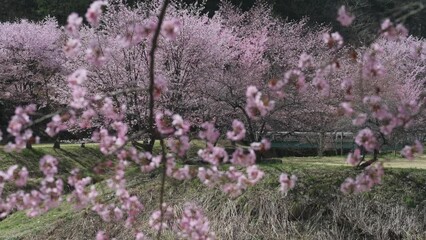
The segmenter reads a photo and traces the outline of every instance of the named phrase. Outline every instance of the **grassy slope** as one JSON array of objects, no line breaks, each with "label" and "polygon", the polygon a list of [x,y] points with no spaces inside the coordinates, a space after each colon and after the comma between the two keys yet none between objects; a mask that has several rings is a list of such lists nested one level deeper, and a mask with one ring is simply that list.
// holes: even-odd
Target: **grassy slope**
[{"label": "grassy slope", "polygon": [[[366,238],[387,239],[395,236],[414,239],[422,239],[426,237],[426,171],[418,169],[387,169],[383,184],[372,191],[358,196],[343,197],[338,190],[340,183],[348,176],[355,176],[359,171],[344,166],[342,157],[320,158],[286,158],[283,163],[265,163],[260,166],[269,174],[260,184],[250,189],[238,199],[230,200],[218,191],[210,191],[196,181],[181,182],[168,180],[165,200],[178,206],[187,201],[195,202],[204,207],[220,239],[326,239],[347,239]],[[96,230],[107,228],[118,239],[132,239],[121,224],[109,224],[101,223],[98,217],[89,210],[75,211],[66,203],[61,207],[36,218],[28,219],[23,212],[18,212],[0,222],[0,239],[92,239]],[[24,163],[24,158],[36,162],[40,154],[51,154],[61,159],[61,171],[64,175],[71,167],[78,166],[87,170],[100,155],[94,148],[81,149],[77,146],[69,145],[60,150],[55,150],[45,147],[36,148],[32,151],[11,155],[0,152],[0,170],[14,162]],[[141,226],[146,229],[147,215],[157,206],[159,179],[157,172],[147,176],[132,170],[128,175],[129,183],[129,190],[145,203],[146,211],[139,221]],[[278,185],[277,178],[281,172],[289,172],[297,175],[299,179],[296,189],[285,196],[277,193]],[[419,168],[424,168],[426,157],[406,165],[406,160],[392,159],[390,167],[402,167],[413,166]],[[38,166],[33,166],[30,170],[37,171]],[[166,234],[165,239],[174,239]],[[103,189],[102,184],[98,184],[99,189]],[[103,197],[110,196],[106,191]]]}]

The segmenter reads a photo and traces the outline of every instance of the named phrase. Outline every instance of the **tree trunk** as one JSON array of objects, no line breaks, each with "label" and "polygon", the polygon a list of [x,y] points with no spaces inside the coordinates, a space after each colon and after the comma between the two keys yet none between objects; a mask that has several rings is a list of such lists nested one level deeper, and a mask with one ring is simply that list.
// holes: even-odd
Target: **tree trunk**
[{"label": "tree trunk", "polygon": [[143,150],[148,152],[152,152],[156,138],[155,140],[155,137],[151,137],[149,141],[147,143],[144,139],[144,142],[142,144],[137,142],[138,141],[133,141],[131,142],[133,146],[140,150],[143,149]]},{"label": "tree trunk", "polygon": [[319,158],[323,157],[324,147],[324,132],[320,132],[319,137],[318,153],[318,157],[321,157]]},{"label": "tree trunk", "polygon": [[263,153],[257,151],[255,152],[256,158],[256,163],[261,163],[263,160]]},{"label": "tree trunk", "polygon": [[81,143],[81,148],[85,148],[85,143],[83,143],[85,142]]},{"label": "tree trunk", "polygon": [[26,149],[34,149],[32,147],[32,143],[29,141],[27,141],[26,144]]},{"label": "tree trunk", "polygon": [[55,141],[53,147],[53,148],[58,149],[62,148],[60,146],[60,138],[58,137]]}]

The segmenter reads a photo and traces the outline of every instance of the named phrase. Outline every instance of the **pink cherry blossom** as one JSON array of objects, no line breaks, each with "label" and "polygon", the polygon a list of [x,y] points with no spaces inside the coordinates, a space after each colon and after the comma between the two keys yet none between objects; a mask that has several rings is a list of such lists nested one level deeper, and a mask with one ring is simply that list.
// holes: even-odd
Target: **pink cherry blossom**
[{"label": "pink cherry blossom", "polygon": [[175,130],[174,135],[177,136],[181,136],[188,133],[190,127],[190,123],[184,120],[183,119],[180,115],[176,114],[175,113],[172,117],[172,124]]},{"label": "pink cherry blossom", "polygon": [[285,173],[282,173],[279,178],[280,186],[280,190],[282,193],[287,194],[288,191],[294,188],[296,184],[297,178],[295,175],[289,176]]},{"label": "pink cherry blossom", "polygon": [[271,90],[275,91],[279,91],[283,89],[281,88],[283,88],[285,84],[284,81],[276,79],[272,79],[268,82],[268,86]]},{"label": "pink cherry blossom", "polygon": [[94,27],[98,26],[99,22],[100,22],[100,18],[102,14],[102,7],[106,6],[108,5],[107,1],[101,0],[97,0],[92,3],[87,11],[85,16],[87,21]]},{"label": "pink cherry blossom", "polygon": [[349,153],[349,154],[346,161],[347,163],[353,166],[356,166],[360,163],[361,159],[361,152],[359,148],[358,148],[356,149],[355,149],[353,153]]},{"label": "pink cherry blossom", "polygon": [[350,25],[351,25],[355,18],[352,14],[346,11],[346,7],[345,6],[341,6],[338,11],[338,14],[337,21],[339,21],[341,25],[346,27]]},{"label": "pink cherry blossom", "polygon": [[403,156],[409,160],[414,160],[415,156],[415,155],[419,155],[423,154],[423,145],[420,141],[416,140],[414,145],[412,146],[406,146],[402,149],[401,154]]},{"label": "pink cherry blossom", "polygon": [[406,38],[408,35],[408,30],[401,24],[397,24],[395,27],[394,23],[391,22],[390,19],[386,19],[382,22],[381,27],[381,32],[383,36],[389,39],[395,40],[402,39]]},{"label": "pink cherry blossom", "polygon": [[166,39],[171,40],[177,39],[176,38],[179,32],[180,26],[180,21],[176,19],[173,19],[171,20],[164,21],[164,22],[161,29],[162,33]]},{"label": "pink cherry blossom", "polygon": [[172,117],[172,113],[169,111],[165,111],[164,113],[160,112],[156,114],[155,120],[157,128],[160,133],[165,135],[169,135],[173,133],[175,129],[174,129],[172,124],[173,120]]},{"label": "pink cherry blossom", "polygon": [[230,140],[235,141],[239,141],[244,139],[246,131],[243,123],[238,120],[234,119],[232,125],[233,130],[227,132],[227,138]]},{"label": "pink cherry blossom", "polygon": [[59,115],[54,115],[56,116],[52,117],[52,121],[47,124],[47,127],[45,131],[50,137],[52,137],[56,135],[60,132],[68,128],[67,127],[63,122],[62,119]]},{"label": "pink cherry blossom", "polygon": [[163,94],[167,91],[167,82],[164,77],[160,76],[156,78],[154,84],[154,98],[158,100],[161,96]]},{"label": "pink cherry blossom", "polygon": [[168,146],[172,152],[176,153],[178,156],[183,157],[189,149],[190,148],[189,139],[187,136],[181,136],[177,139],[171,138],[167,141],[168,145]]},{"label": "pink cherry blossom", "polygon": [[264,174],[264,172],[259,169],[256,165],[252,165],[252,166],[247,167],[247,179],[249,184],[252,185],[256,184],[258,182],[263,178]]},{"label": "pink cherry blossom", "polygon": [[382,163],[378,163],[375,165],[371,165],[366,168],[362,173],[357,176],[355,180],[351,178],[347,178],[343,184],[342,184],[340,189],[343,193],[347,194],[354,193],[360,193],[368,191],[370,191],[372,188],[374,186],[381,183],[381,180],[384,174],[384,171]]},{"label": "pink cherry blossom", "polygon": [[76,37],[79,35],[79,30],[83,20],[81,16],[80,18],[77,13],[72,13],[68,16],[67,23],[67,24],[65,28],[67,33],[71,36]]},{"label": "pink cherry blossom", "polygon": [[300,56],[298,64],[298,67],[301,69],[303,69],[313,66],[313,60],[312,56],[304,52],[300,55]]},{"label": "pink cherry blossom", "polygon": [[263,96],[262,93],[258,91],[258,89],[254,86],[249,86],[247,89],[246,93],[246,97],[247,97],[245,110],[248,115],[253,119],[256,119],[262,116],[263,117],[264,116],[273,109],[275,105],[275,101],[271,100],[268,96]]},{"label": "pink cherry blossom", "polygon": [[108,234],[107,234],[103,231],[98,231],[96,235],[96,240],[109,240],[109,238]]},{"label": "pink cherry blossom", "polygon": [[223,172],[219,171],[216,166],[213,166],[207,169],[203,167],[201,167],[198,169],[198,173],[197,175],[201,182],[208,187],[212,188],[213,187],[219,182],[221,177],[223,176]]},{"label": "pink cherry blossom", "polygon": [[359,114],[354,120],[353,118],[352,124],[356,126],[361,126],[366,122],[367,118],[367,114],[363,113]]},{"label": "pink cherry blossom", "polygon": [[10,121],[7,130],[8,133],[14,137],[14,143],[10,142],[8,144],[5,148],[6,151],[20,150],[25,148],[27,142],[31,140],[33,133],[31,129],[26,129],[26,126],[32,123],[30,116],[34,114],[36,110],[36,106],[34,104],[30,104],[24,108],[18,106],[15,110],[15,114]]},{"label": "pink cherry blossom", "polygon": [[267,138],[266,140],[265,138],[260,141],[262,142],[254,142],[250,144],[250,146],[253,150],[258,151],[264,152],[268,151],[271,147],[271,143]]},{"label": "pink cherry blossom", "polygon": [[284,76],[284,83],[285,85],[289,84],[293,84],[298,91],[300,93],[301,93],[305,92],[306,88],[305,76],[303,74],[300,70],[294,69],[286,72]]},{"label": "pink cherry blossom", "polygon": [[66,55],[66,56],[71,58],[77,56],[78,52],[79,52],[82,45],[80,41],[81,40],[71,38],[69,39],[68,39],[64,47],[63,46],[63,50]]},{"label": "pink cherry blossom", "polygon": [[377,141],[373,133],[370,129],[366,128],[366,129],[361,130],[358,134],[355,139],[355,143],[358,145],[363,146],[367,151],[371,152],[378,147],[377,145]]},{"label": "pink cherry blossom", "polygon": [[14,181],[16,185],[16,186],[21,187],[25,186],[27,182],[29,173],[26,167],[22,167],[22,168],[17,174],[16,179],[15,177]]},{"label": "pink cherry blossom", "polygon": [[204,215],[202,209],[192,204],[186,203],[180,219],[178,219],[178,234],[181,238],[199,240],[211,240],[215,239],[215,234],[210,232],[209,223],[208,219]]},{"label": "pink cherry blossom", "polygon": [[148,222],[150,227],[157,231],[161,229],[166,229],[169,227],[168,223],[174,216],[174,212],[172,208],[165,203],[163,203],[160,210],[157,210],[152,213],[150,217]]},{"label": "pink cherry blossom", "polygon": [[136,237],[135,235],[135,240],[147,240],[148,239],[145,235],[145,234],[141,232],[137,232]]},{"label": "pink cherry blossom", "polygon": [[98,41],[94,40],[92,40],[89,45],[89,46],[86,50],[86,60],[91,64],[94,66],[99,67],[103,65],[107,60],[107,56],[109,52],[109,48],[102,47]]},{"label": "pink cherry blossom", "polygon": [[328,33],[324,33],[323,36],[323,40],[326,45],[330,48],[341,48],[343,45],[343,39],[339,33],[337,32],[335,32],[330,34]]},{"label": "pink cherry blossom", "polygon": [[82,85],[87,79],[87,70],[83,69],[78,69],[69,76],[67,80],[70,87],[72,87],[78,85]]},{"label": "pink cherry blossom", "polygon": [[350,117],[351,117],[354,112],[353,107],[352,109],[352,104],[349,102],[343,102],[338,106],[340,106],[340,110],[343,115]]},{"label": "pink cherry blossom", "polygon": [[213,165],[217,165],[221,163],[225,163],[228,162],[228,155],[224,148],[220,147],[214,146],[210,143],[207,143],[207,148],[198,150],[198,156],[200,157],[205,161]]},{"label": "pink cherry blossom", "polygon": [[52,156],[48,155],[45,155],[44,157],[40,159],[40,169],[44,174],[47,177],[53,178],[53,177],[58,171],[57,167],[58,163],[58,160]]},{"label": "pink cherry blossom", "polygon": [[213,126],[215,125],[209,122],[206,122],[201,125],[202,130],[200,130],[199,135],[200,139],[202,139],[206,140],[210,143],[215,143],[219,137],[220,136],[220,132]]},{"label": "pink cherry blossom", "polygon": [[254,151],[250,147],[247,151],[243,151],[245,150],[241,148],[237,148],[234,152],[232,156],[232,159],[230,160],[232,164],[242,166],[250,166],[255,164],[256,159],[256,155]]},{"label": "pink cherry blossom", "polygon": [[353,178],[347,178],[344,183],[341,184],[340,191],[344,193],[344,194],[348,194],[352,193],[356,191],[356,184]]}]

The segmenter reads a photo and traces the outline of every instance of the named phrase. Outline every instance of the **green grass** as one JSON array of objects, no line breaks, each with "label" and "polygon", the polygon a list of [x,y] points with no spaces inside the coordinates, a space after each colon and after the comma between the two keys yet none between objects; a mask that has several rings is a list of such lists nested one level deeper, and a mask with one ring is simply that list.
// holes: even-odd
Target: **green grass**
[{"label": "green grass", "polygon": [[[24,166],[28,169],[31,180],[26,188],[29,189],[38,186],[39,182],[43,175],[39,168],[39,160],[45,155],[51,155],[57,158],[59,162],[58,169],[58,177],[62,178],[65,183],[67,182],[67,177],[74,168],[79,168],[83,175],[90,176],[96,182],[103,180],[103,177],[93,173],[92,169],[96,164],[105,159],[105,158],[97,148],[97,146],[92,144],[86,145],[86,148],[82,148],[78,145],[74,144],[62,144],[60,149],[54,149],[52,145],[41,144],[39,145],[34,145],[32,149],[25,149],[20,152],[14,152],[8,153],[0,149],[0,170],[6,171],[11,166],[16,164],[20,166]],[[14,186],[6,185],[5,189],[5,193],[11,192],[15,189]]]},{"label": "green grass", "polygon": [[41,233],[45,231],[58,223],[58,221],[70,220],[77,215],[69,204],[64,203],[58,207],[50,211],[35,218],[29,218],[24,212],[20,211],[13,214],[6,219],[0,222],[0,239],[19,239],[23,237],[28,235]]}]

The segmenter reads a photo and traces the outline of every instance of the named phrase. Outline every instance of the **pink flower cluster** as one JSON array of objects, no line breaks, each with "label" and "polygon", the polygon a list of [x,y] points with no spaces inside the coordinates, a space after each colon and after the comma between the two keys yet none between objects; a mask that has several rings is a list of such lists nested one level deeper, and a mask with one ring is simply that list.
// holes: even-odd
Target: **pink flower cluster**
[{"label": "pink flower cluster", "polygon": [[[8,195],[5,199],[1,198],[1,190],[0,193],[0,218],[3,218],[10,214],[14,209],[21,210],[27,210],[27,215],[31,217],[38,215],[47,211],[52,208],[57,206],[62,199],[63,183],[61,179],[55,179],[55,175],[57,172],[57,166],[58,162],[53,156],[45,155],[40,161],[40,170],[44,173],[45,177],[41,180],[40,188],[27,193],[21,190]],[[6,181],[13,182],[18,186],[24,186],[28,178],[28,171],[24,167],[18,172],[16,172],[17,166],[13,166],[5,173],[0,171],[0,190],[2,189]]]},{"label": "pink flower cluster", "polygon": [[154,32],[156,27],[157,27],[157,23],[154,21],[148,21],[145,23],[139,23],[135,22],[128,24],[128,25],[124,34],[118,36],[118,40],[123,48],[126,48],[137,45],[149,36]]},{"label": "pink flower cluster", "polygon": [[81,85],[87,80],[87,71],[84,69],[78,69],[69,76],[67,80],[68,81],[68,85],[71,89],[72,93],[72,100],[70,104],[71,107],[75,109],[82,109],[88,106],[89,102],[86,98],[86,94],[87,90]]},{"label": "pink flower cluster", "polygon": [[344,115],[348,117],[351,117],[354,112],[353,107],[352,109],[352,104],[349,102],[343,102],[339,104],[340,109],[339,109],[342,115]]},{"label": "pink flower cluster", "polygon": [[245,136],[246,130],[243,123],[235,119],[234,118],[232,125],[233,130],[227,132],[227,138],[232,141],[238,141],[243,140]]},{"label": "pink flower cluster", "polygon": [[367,151],[371,152],[376,149],[378,148],[377,141],[375,137],[373,132],[369,129],[367,128],[362,130],[357,134],[357,135],[355,139],[355,143],[360,146],[363,146]]},{"label": "pink flower cluster", "polygon": [[9,168],[6,172],[0,171],[0,199],[2,196],[2,192],[6,183],[8,182],[13,183],[18,187],[22,187],[26,185],[28,178],[28,171],[26,167],[22,167],[20,171],[15,171],[18,169],[18,165],[14,165],[10,167]]},{"label": "pink flower cluster", "polygon": [[192,178],[191,170],[188,165],[184,165],[184,166],[180,168],[176,167],[176,164],[175,159],[173,156],[169,155],[167,156],[166,167],[166,172],[167,176],[171,177],[178,180],[187,180]]},{"label": "pink flower cluster", "polygon": [[[305,77],[303,73],[299,70],[298,69],[294,69],[286,72],[284,76],[284,85],[286,85],[290,83],[294,85],[294,86],[300,94],[301,93],[305,92],[307,85],[306,87]],[[309,59],[302,60],[306,62],[302,63],[306,66],[308,63],[308,61],[310,61],[308,56],[304,56]],[[303,55],[304,54],[302,54],[301,59]]]},{"label": "pink flower cluster", "polygon": [[329,83],[326,79],[324,75],[323,71],[317,71],[315,76],[312,82],[315,87],[320,93],[320,95],[324,97],[329,95],[330,91],[330,87]]},{"label": "pink flower cluster", "polygon": [[169,40],[175,40],[179,32],[180,28],[180,21],[177,19],[174,19],[165,21],[164,22],[161,28],[161,31],[165,38]]},{"label": "pink flower cluster", "polygon": [[52,121],[47,124],[47,127],[45,131],[50,137],[54,137],[55,136],[60,132],[67,129],[67,126],[64,124],[60,115],[56,115],[52,117]]},{"label": "pink flower cluster", "polygon": [[275,101],[271,100],[268,96],[262,96],[262,93],[258,91],[258,89],[254,86],[250,86],[247,88],[246,95],[247,98],[245,110],[249,117],[253,119],[257,119],[257,118],[265,116],[268,112],[272,111],[275,105]]},{"label": "pink flower cluster", "polygon": [[146,159],[146,161],[150,162],[141,166],[141,172],[145,173],[150,172],[159,167],[161,163],[162,157],[161,155],[153,157],[152,157],[150,153],[145,153],[143,159]]},{"label": "pink flower cluster", "polygon": [[354,152],[349,154],[346,161],[347,163],[353,166],[357,166],[361,161],[362,160],[361,157],[361,152],[359,148],[358,148],[354,150]]},{"label": "pink flower cluster", "polygon": [[85,16],[87,21],[94,27],[98,26],[102,13],[102,8],[108,5],[107,1],[101,0],[97,0],[92,3],[87,11]]},{"label": "pink flower cluster", "polygon": [[161,134],[165,135],[169,135],[173,134],[176,136],[180,136],[185,134],[189,131],[190,125],[187,121],[184,121],[182,117],[180,115],[176,114],[173,115],[170,111],[166,110],[164,113],[162,112],[157,113],[155,117],[155,124],[156,122],[157,129]]},{"label": "pink flower cluster", "polygon": [[350,79],[344,79],[341,84],[341,88],[344,92],[345,94],[344,99],[345,97],[345,100],[349,101],[353,100],[353,81]]},{"label": "pink flower cluster", "polygon": [[[112,221],[110,220],[121,221],[126,215],[125,226],[131,228],[135,222],[138,215],[143,211],[144,207],[142,203],[138,199],[136,196],[131,196],[126,187],[126,181],[124,177],[125,169],[128,164],[128,162],[124,160],[120,159],[115,169],[115,175],[111,178],[107,180],[108,187],[114,191],[118,201],[117,205],[113,204],[107,204],[95,202],[92,208],[92,210],[98,213],[101,218],[105,221]],[[93,191],[92,198],[96,197],[96,193]],[[125,154],[122,154],[121,157],[124,157]]]},{"label": "pink flower cluster", "polygon": [[161,96],[163,93],[167,92],[167,83],[166,79],[162,76],[158,76],[160,77],[155,78],[154,87],[154,99],[158,100]]},{"label": "pink flower cluster", "polygon": [[208,143],[206,148],[198,150],[198,156],[202,158],[202,160],[203,160],[213,165],[218,165],[221,163],[227,163],[229,158],[227,152],[222,147],[218,147],[214,146],[210,143]]},{"label": "pink flower cluster", "polygon": [[31,141],[33,134],[32,130],[27,128],[32,122],[29,116],[34,114],[36,110],[36,105],[30,104],[24,108],[22,107],[17,107],[15,111],[15,115],[11,119],[7,128],[7,132],[14,137],[14,143],[9,142],[5,148],[6,151],[21,150],[25,148],[27,141]]},{"label": "pink flower cluster", "polygon": [[294,175],[289,176],[288,174],[284,173],[282,173],[279,178],[280,186],[280,191],[285,194],[287,194],[287,192],[295,187],[297,179],[298,178]]},{"label": "pink flower cluster", "polygon": [[[364,98],[364,104],[367,104],[370,108],[373,117],[380,121],[380,130],[385,136],[390,135],[395,128],[401,126],[408,128],[411,124],[413,119],[418,113],[420,108],[417,101],[405,102],[398,106],[398,113],[394,115],[388,109],[387,105],[383,104],[381,98],[377,96],[369,96]],[[360,114],[357,119],[355,119],[353,123],[358,126],[363,124],[367,118],[367,114]]]},{"label": "pink flower cluster", "polygon": [[313,60],[312,56],[304,52],[300,55],[298,65],[299,69],[303,69],[308,68],[313,66]]},{"label": "pink flower cluster", "polygon": [[345,6],[341,6],[338,11],[338,14],[337,21],[339,21],[341,25],[346,27],[351,25],[355,18],[352,14],[347,11]]},{"label": "pink flower cluster", "polygon": [[403,156],[409,160],[413,160],[415,156],[415,155],[419,155],[423,154],[423,145],[420,141],[416,140],[414,145],[412,146],[406,146],[402,149],[401,154]]},{"label": "pink flower cluster", "polygon": [[214,144],[216,142],[220,135],[220,132],[213,126],[215,125],[209,122],[206,122],[201,125],[202,130],[199,133],[199,138],[205,140],[210,143]]},{"label": "pink flower cluster", "polygon": [[391,22],[390,19],[386,19],[382,22],[381,27],[381,32],[384,37],[395,40],[402,39],[406,38],[408,35],[408,30],[401,24],[397,24],[395,27],[394,23]]},{"label": "pink flower cluster", "polygon": [[125,145],[128,139],[127,134],[128,129],[127,125],[122,122],[118,121],[111,123],[111,125],[112,129],[117,133],[114,135],[110,135],[109,131],[107,129],[103,128],[98,131],[94,132],[92,136],[92,140],[97,141],[98,141],[100,145],[100,149],[103,154],[108,155],[113,153]]},{"label": "pink flower cluster", "polygon": [[190,147],[189,140],[188,136],[183,135],[183,136],[178,137],[176,138],[172,138],[168,139],[167,144],[171,151],[181,157],[184,157],[186,153],[189,149]]},{"label": "pink flower cluster", "polygon": [[268,151],[271,147],[271,142],[267,139],[262,139],[261,142],[254,142],[250,144],[250,146],[253,150],[257,151],[264,152]]},{"label": "pink flower cluster", "polygon": [[71,171],[71,176],[68,177],[68,184],[72,187],[74,187],[74,189],[70,196],[67,199],[68,202],[73,202],[75,203],[75,207],[79,209],[86,207],[89,203],[94,203],[95,199],[98,195],[94,185],[91,186],[90,189],[91,190],[87,189],[88,185],[92,182],[90,177],[81,178],[79,175],[79,169],[75,169]]},{"label": "pink flower cluster", "polygon": [[107,56],[110,50],[110,49],[106,47],[102,47],[98,41],[94,40],[92,40],[89,45],[89,46],[86,50],[86,60],[92,65],[96,67],[100,67],[101,66],[108,60]]},{"label": "pink flower cluster", "polygon": [[182,215],[180,219],[178,219],[178,236],[185,239],[198,240],[211,240],[215,239],[215,234],[210,232],[209,221],[204,215],[203,211],[198,207],[192,204],[186,204],[183,211]]},{"label": "pink flower cluster", "polygon": [[359,193],[369,191],[373,186],[381,183],[382,176],[384,175],[384,171],[382,163],[378,163],[375,165],[371,165],[366,168],[361,174],[357,176],[355,180],[351,178],[347,178],[343,184],[342,184],[340,189],[343,193],[347,194],[354,193]]},{"label": "pink flower cluster", "polygon": [[364,77],[368,79],[368,78],[384,76],[385,70],[379,57],[383,53],[383,49],[377,44],[373,44],[371,50],[364,55],[362,72]]},{"label": "pink flower cluster", "polygon": [[71,13],[68,17],[67,21],[67,25],[65,27],[66,32],[71,36],[76,37],[78,37],[80,28],[82,24],[83,20],[82,16],[81,18],[77,13]]},{"label": "pink flower cluster", "polygon": [[246,171],[247,175],[242,172],[237,170],[234,166],[229,167],[228,171],[219,171],[216,166],[210,168],[206,168],[202,167],[198,169],[198,177],[202,183],[211,188],[219,186],[222,191],[228,195],[233,198],[240,196],[247,187],[252,186],[262,179],[265,173],[259,169],[255,164],[251,166],[247,167]]},{"label": "pink flower cluster", "polygon": [[233,165],[242,166],[246,167],[254,165],[256,160],[256,155],[253,149],[249,148],[250,149],[245,150],[242,148],[237,148],[234,152],[230,161]]},{"label": "pink flower cluster", "polygon": [[174,219],[175,214],[173,208],[169,206],[165,203],[163,203],[160,210],[157,210],[152,213],[149,219],[149,226],[155,230],[158,231],[161,229],[167,229],[169,226],[169,222]]},{"label": "pink flower cluster", "polygon": [[326,45],[330,48],[334,48],[338,49],[342,47],[343,45],[343,39],[341,35],[337,32],[333,32],[335,33],[324,33],[323,36],[323,40]]}]

